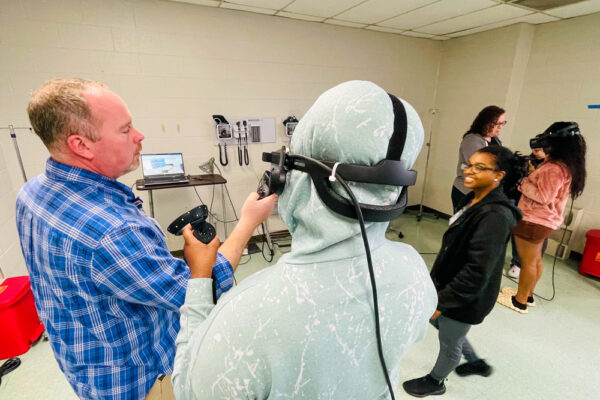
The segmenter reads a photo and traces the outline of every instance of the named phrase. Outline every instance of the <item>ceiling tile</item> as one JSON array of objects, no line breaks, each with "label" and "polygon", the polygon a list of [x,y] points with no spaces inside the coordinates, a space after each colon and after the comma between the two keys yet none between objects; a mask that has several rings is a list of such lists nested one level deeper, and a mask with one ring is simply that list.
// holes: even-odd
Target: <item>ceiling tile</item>
[{"label": "ceiling tile", "polygon": [[374,24],[398,15],[435,2],[440,0],[369,0],[336,16],[337,19],[341,19],[349,21],[370,24]]},{"label": "ceiling tile", "polygon": [[560,19],[555,17],[542,14],[541,12],[532,14],[495,23],[482,26],[475,28],[453,33],[448,34],[448,36],[455,37],[464,36],[475,33],[495,29],[501,27],[523,22],[532,24],[536,24],[550,22],[555,21]]},{"label": "ceiling tile", "polygon": [[532,14],[517,18],[518,22],[526,22],[532,24],[537,24],[551,22],[560,20],[560,18],[551,16],[541,13],[534,13],[536,14]]},{"label": "ceiling tile", "polygon": [[391,33],[400,33],[404,31],[405,30],[390,28],[386,27],[382,27],[374,25],[370,25],[372,26],[367,26],[365,29],[382,32]]},{"label": "ceiling tile", "polygon": [[296,0],[286,8],[285,6],[285,11],[298,13],[308,15],[324,17],[331,17],[340,13],[365,1],[366,0]]},{"label": "ceiling tile", "polygon": [[367,24],[361,24],[352,22],[344,21],[333,19],[328,19],[324,21],[326,23],[350,27],[360,28],[364,28]]},{"label": "ceiling tile", "polygon": [[205,6],[213,6],[215,7],[219,5],[220,1],[212,0],[172,0],[172,1],[184,3],[195,4]]},{"label": "ceiling tile", "polygon": [[220,7],[223,8],[238,10],[251,12],[263,14],[274,15],[276,12],[276,10],[262,8],[246,6],[244,5],[240,5],[228,3],[222,3]]},{"label": "ceiling tile", "polygon": [[589,0],[578,3],[545,11],[548,14],[559,17],[564,18],[568,18],[583,15],[589,14],[600,11],[600,0]]},{"label": "ceiling tile", "polygon": [[231,3],[240,5],[244,5],[254,7],[272,9],[279,10],[286,6],[286,5],[290,3],[290,0],[224,0],[223,3]]},{"label": "ceiling tile", "polygon": [[392,27],[402,29],[410,29],[444,20],[493,6],[499,4],[491,0],[462,0],[458,2],[455,0],[444,0],[437,2],[382,22],[377,25],[383,26]]},{"label": "ceiling tile", "polygon": [[444,21],[425,26],[415,29],[417,32],[430,33],[438,35],[444,35],[450,33],[478,27],[488,24],[502,21],[507,19],[519,17],[531,13],[531,11],[516,7],[503,4],[457,17]]},{"label": "ceiling tile", "polygon": [[402,34],[402,35],[414,37],[425,38],[431,38],[435,36],[435,35],[430,34],[426,34],[412,31],[404,31]]},{"label": "ceiling tile", "polygon": [[325,18],[323,17],[316,17],[299,14],[282,11],[280,11],[275,15],[279,16],[308,21],[317,22],[321,22],[325,20]]}]

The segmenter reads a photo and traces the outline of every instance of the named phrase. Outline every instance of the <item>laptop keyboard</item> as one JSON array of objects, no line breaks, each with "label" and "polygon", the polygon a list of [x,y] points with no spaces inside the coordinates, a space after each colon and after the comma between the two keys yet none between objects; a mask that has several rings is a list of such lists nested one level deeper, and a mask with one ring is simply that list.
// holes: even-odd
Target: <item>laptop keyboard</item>
[{"label": "laptop keyboard", "polygon": [[178,183],[188,183],[190,179],[183,177],[184,178],[178,177],[180,178],[176,178],[154,179],[147,179],[144,181],[144,185],[147,186],[156,185],[160,185]]}]

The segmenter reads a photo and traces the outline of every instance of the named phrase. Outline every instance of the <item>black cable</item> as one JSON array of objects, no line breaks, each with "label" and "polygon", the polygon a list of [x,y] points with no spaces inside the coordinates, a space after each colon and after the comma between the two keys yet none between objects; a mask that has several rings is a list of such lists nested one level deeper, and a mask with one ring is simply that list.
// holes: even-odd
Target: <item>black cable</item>
[{"label": "black cable", "polygon": [[222,149],[220,141],[218,144],[219,150],[219,160],[221,165],[223,166],[227,166],[228,164],[227,144],[225,142],[224,145],[224,159],[223,161],[223,156]]},{"label": "black cable", "polygon": [[[211,185],[213,186],[212,189],[211,200],[209,210],[209,211],[212,215],[213,204],[214,202],[215,192],[215,185]],[[221,210],[223,211],[224,214],[225,212],[225,210]]]},{"label": "black cable", "polygon": [[242,144],[241,129],[241,125],[240,121],[236,121],[238,136],[237,138],[238,142],[237,153],[238,151],[238,161],[240,166],[242,166],[243,165],[242,160],[242,147],[241,149]]},{"label": "black cable", "polygon": [[[247,255],[248,259],[242,263],[238,263],[238,267],[242,265],[248,264],[251,259],[252,254],[251,256],[251,254],[245,254],[240,258],[246,257]],[[235,276],[234,279],[235,281]]]},{"label": "black cable", "polygon": [[[232,201],[228,188],[226,184],[224,184],[224,185],[228,199],[229,201],[234,214],[236,221],[239,220],[239,219],[235,210],[235,208]],[[214,195],[214,189],[213,191],[213,197]]]},{"label": "black cable", "polygon": [[274,252],[267,244],[267,248],[270,249],[270,258],[268,259],[264,253],[265,241],[263,241],[261,247],[261,253],[266,262],[270,263],[271,262],[273,261],[274,257]]},{"label": "black cable", "polygon": [[20,358],[16,357],[6,360],[0,367],[0,385],[1,383],[1,377],[16,369],[21,363],[21,362]]},{"label": "black cable", "polygon": [[244,159],[245,165],[249,165],[249,155],[247,145],[248,147],[248,137],[247,133],[248,133],[246,120],[243,121],[244,131],[245,135],[244,136]]},{"label": "black cable", "polygon": [[[209,215],[213,218],[218,222],[223,223],[233,223],[238,221],[237,216],[236,219],[235,219],[227,221],[224,221],[218,218],[217,215],[212,213],[210,209],[209,210]],[[195,186],[193,188],[201,204],[206,205],[199,194]],[[214,190],[214,184],[213,186],[213,192]]]},{"label": "black cable", "polygon": [[266,230],[263,222],[260,226],[262,229],[262,234],[264,238],[264,239],[261,246],[261,251],[262,255],[265,260],[265,261],[269,263],[273,261],[274,257],[274,250],[267,242],[267,247],[270,253],[270,259],[269,259],[265,256],[264,249],[266,241]]},{"label": "black cable", "polygon": [[[394,392],[392,386],[387,369],[383,353],[380,329],[379,316],[379,311],[376,284],[368,241],[364,220],[359,204],[356,198],[347,184],[336,171],[335,176],[336,179],[348,194],[353,205],[357,216],[365,249],[372,291],[375,319],[376,335],[379,359],[383,370],[384,375],[392,400],[395,400]],[[296,155],[296,158],[315,163],[326,170],[331,171],[333,170],[317,160],[305,158],[304,156]]]}]

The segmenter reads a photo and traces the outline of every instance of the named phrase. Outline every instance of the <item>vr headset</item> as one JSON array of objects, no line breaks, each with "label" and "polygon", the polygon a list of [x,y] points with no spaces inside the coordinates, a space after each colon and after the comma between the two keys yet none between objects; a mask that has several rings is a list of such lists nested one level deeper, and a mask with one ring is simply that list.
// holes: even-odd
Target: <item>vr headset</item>
[{"label": "vr headset", "polygon": [[542,134],[530,139],[530,148],[541,148],[550,146],[552,140],[556,138],[563,138],[578,135],[580,134],[579,125],[575,122],[555,122],[547,129]]},{"label": "vr headset", "polygon": [[[317,160],[304,156],[289,153],[284,146],[279,152],[263,153],[262,160],[271,163],[271,167],[263,175],[257,191],[261,197],[265,197],[272,193],[281,194],[284,190],[287,174],[292,168],[309,174],[322,201],[333,211],[349,218],[358,219],[356,211],[351,201],[340,195],[333,189],[332,184],[335,180],[336,175],[346,181],[398,186],[412,186],[416,183],[417,172],[405,168],[400,160],[405,145],[407,130],[407,117],[405,109],[401,101],[393,95],[388,94],[392,102],[394,113],[394,130],[389,142],[386,158],[374,165],[348,164]],[[383,206],[359,203],[360,209],[365,221],[378,222],[388,221],[398,217],[403,213],[407,205],[407,190],[403,188],[396,204]]]}]

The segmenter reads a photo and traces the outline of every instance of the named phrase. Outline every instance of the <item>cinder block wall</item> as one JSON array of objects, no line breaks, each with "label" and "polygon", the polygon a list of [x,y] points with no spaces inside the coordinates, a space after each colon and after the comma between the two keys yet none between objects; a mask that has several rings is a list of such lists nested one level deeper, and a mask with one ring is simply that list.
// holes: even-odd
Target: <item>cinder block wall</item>
[{"label": "cinder block wall", "polygon": [[[259,179],[267,165],[261,161],[261,152],[277,149],[283,142],[283,119],[292,114],[301,117],[321,92],[341,82],[353,79],[371,80],[393,93],[410,101],[428,124],[427,110],[433,107],[437,72],[441,55],[441,42],[228,10],[155,0],[69,0],[53,1],[31,0],[5,0],[0,3],[0,125],[29,125],[25,110],[30,92],[50,78],[76,76],[103,81],[129,104],[135,126],[146,135],[143,152],[183,152],[187,173],[201,173],[197,166],[212,156],[218,160],[218,151],[214,143],[212,113],[235,117],[270,117],[276,119],[277,143],[249,146],[250,166],[239,167],[236,147],[229,146],[229,166],[222,168],[237,213],[248,193],[255,190]],[[23,183],[12,144],[7,132],[1,136],[0,183],[5,189],[0,198],[2,224],[6,227],[0,234],[0,266],[6,276],[26,274],[14,222],[14,202],[16,194]],[[154,191],[156,218],[163,228],[179,214],[200,203],[192,188]],[[48,154],[35,135],[18,131],[18,138],[27,174],[31,177],[42,172]],[[142,176],[140,168],[120,179],[130,186]],[[212,196],[211,187],[197,187],[203,202],[210,204]],[[182,248],[182,239],[167,234],[169,247],[173,250]],[[220,189],[215,189],[214,212],[222,217]],[[271,217],[270,227],[275,230],[285,228],[277,217]],[[418,202],[419,187],[411,191],[411,203]],[[139,191],[138,195],[148,204],[147,192]],[[219,237],[225,236],[222,225],[218,224]],[[227,218],[233,217],[231,207],[227,204]]]}]

